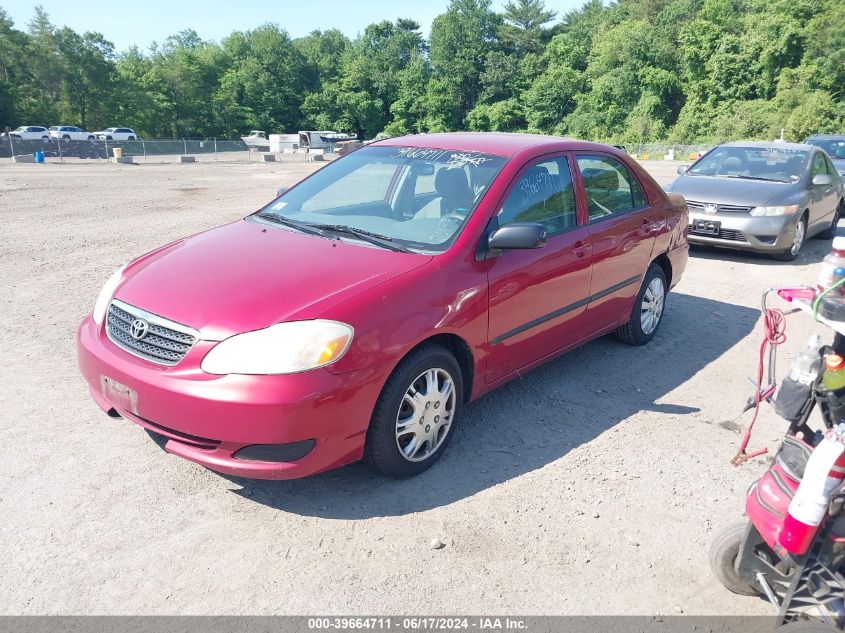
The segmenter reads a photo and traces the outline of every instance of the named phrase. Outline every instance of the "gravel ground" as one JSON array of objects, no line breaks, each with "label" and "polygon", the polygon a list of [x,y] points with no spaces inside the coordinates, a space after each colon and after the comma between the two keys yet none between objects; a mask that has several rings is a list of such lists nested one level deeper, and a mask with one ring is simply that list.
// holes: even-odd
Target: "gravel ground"
[{"label": "gravel ground", "polygon": [[[314,613],[715,614],[769,613],[763,601],[730,595],[709,575],[706,556],[715,529],[742,517],[744,491],[765,466],[764,458],[736,469],[727,464],[740,439],[740,409],[749,393],[761,333],[758,308],[761,289],[776,283],[812,282],[829,243],[811,240],[797,263],[788,266],[760,256],[695,250],[683,280],[669,300],[662,329],[650,346],[634,349],[603,337],[471,404],[449,450],[435,467],[411,481],[386,481],[359,464],[310,479],[286,482],[255,482],[224,477],[163,452],[139,426],[106,417],[91,400],[75,366],[74,330],[110,272],[128,259],[171,240],[243,216],[270,198],[278,185],[292,183],[314,168],[304,164],[215,164],[123,166],[81,163],[0,166],[0,287],[6,315],[0,328],[2,429],[0,511],[0,614],[310,614]],[[819,327],[800,314],[790,317],[781,368]],[[763,415],[752,445],[775,446],[785,427],[768,409]],[[672,179],[674,164],[648,163],[660,182]]]}]

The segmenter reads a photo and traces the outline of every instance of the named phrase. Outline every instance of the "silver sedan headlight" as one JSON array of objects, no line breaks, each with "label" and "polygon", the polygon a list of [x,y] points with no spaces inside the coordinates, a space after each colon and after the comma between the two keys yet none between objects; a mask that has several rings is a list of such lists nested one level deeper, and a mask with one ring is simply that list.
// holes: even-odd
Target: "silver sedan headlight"
[{"label": "silver sedan headlight", "polygon": [[756,217],[789,215],[796,213],[799,209],[801,205],[788,205],[784,206],[767,206],[755,207],[750,211],[750,215]]}]

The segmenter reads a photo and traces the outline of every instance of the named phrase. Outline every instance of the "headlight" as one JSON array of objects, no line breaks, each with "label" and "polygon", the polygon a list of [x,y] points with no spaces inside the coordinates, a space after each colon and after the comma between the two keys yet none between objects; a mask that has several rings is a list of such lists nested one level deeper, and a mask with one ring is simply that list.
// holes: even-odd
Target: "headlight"
[{"label": "headlight", "polygon": [[290,374],[313,369],[327,365],[341,358],[347,350],[352,340],[354,332],[351,326],[338,322],[326,320],[311,320],[280,323],[264,329],[233,336],[214,346],[201,363],[202,371],[213,374]]},{"label": "headlight", "polygon": [[122,266],[111,275],[105,283],[100,292],[96,300],[92,313],[93,320],[98,326],[102,323],[106,313],[109,304],[118,286],[122,280],[125,266]]},{"label": "headlight", "polygon": [[755,217],[770,216],[778,216],[792,214],[799,210],[799,205],[789,205],[787,206],[771,206],[755,207],[750,211],[750,215]]}]

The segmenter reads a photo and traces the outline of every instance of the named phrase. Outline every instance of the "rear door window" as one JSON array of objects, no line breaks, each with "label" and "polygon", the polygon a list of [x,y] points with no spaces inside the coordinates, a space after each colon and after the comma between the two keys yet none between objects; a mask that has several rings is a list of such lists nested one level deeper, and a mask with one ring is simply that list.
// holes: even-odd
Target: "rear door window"
[{"label": "rear door window", "polygon": [[578,155],[576,159],[583,181],[588,207],[589,221],[595,221],[613,215],[625,213],[646,206],[646,201],[638,181],[621,162],[609,156],[595,155]]}]

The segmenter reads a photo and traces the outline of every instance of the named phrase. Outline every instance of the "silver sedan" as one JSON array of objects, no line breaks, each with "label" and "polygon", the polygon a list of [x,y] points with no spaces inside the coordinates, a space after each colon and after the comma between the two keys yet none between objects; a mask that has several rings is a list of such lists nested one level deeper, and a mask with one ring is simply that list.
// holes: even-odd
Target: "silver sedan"
[{"label": "silver sedan", "polygon": [[741,142],[724,144],[713,149],[688,168],[682,165],[678,169],[679,177],[665,189],[685,196],[689,209],[689,242],[766,253],[788,262],[798,255],[805,240],[817,235],[829,240],[833,237],[840,217],[845,211],[845,191],[842,178],[823,149],[809,145],[786,143]]}]

